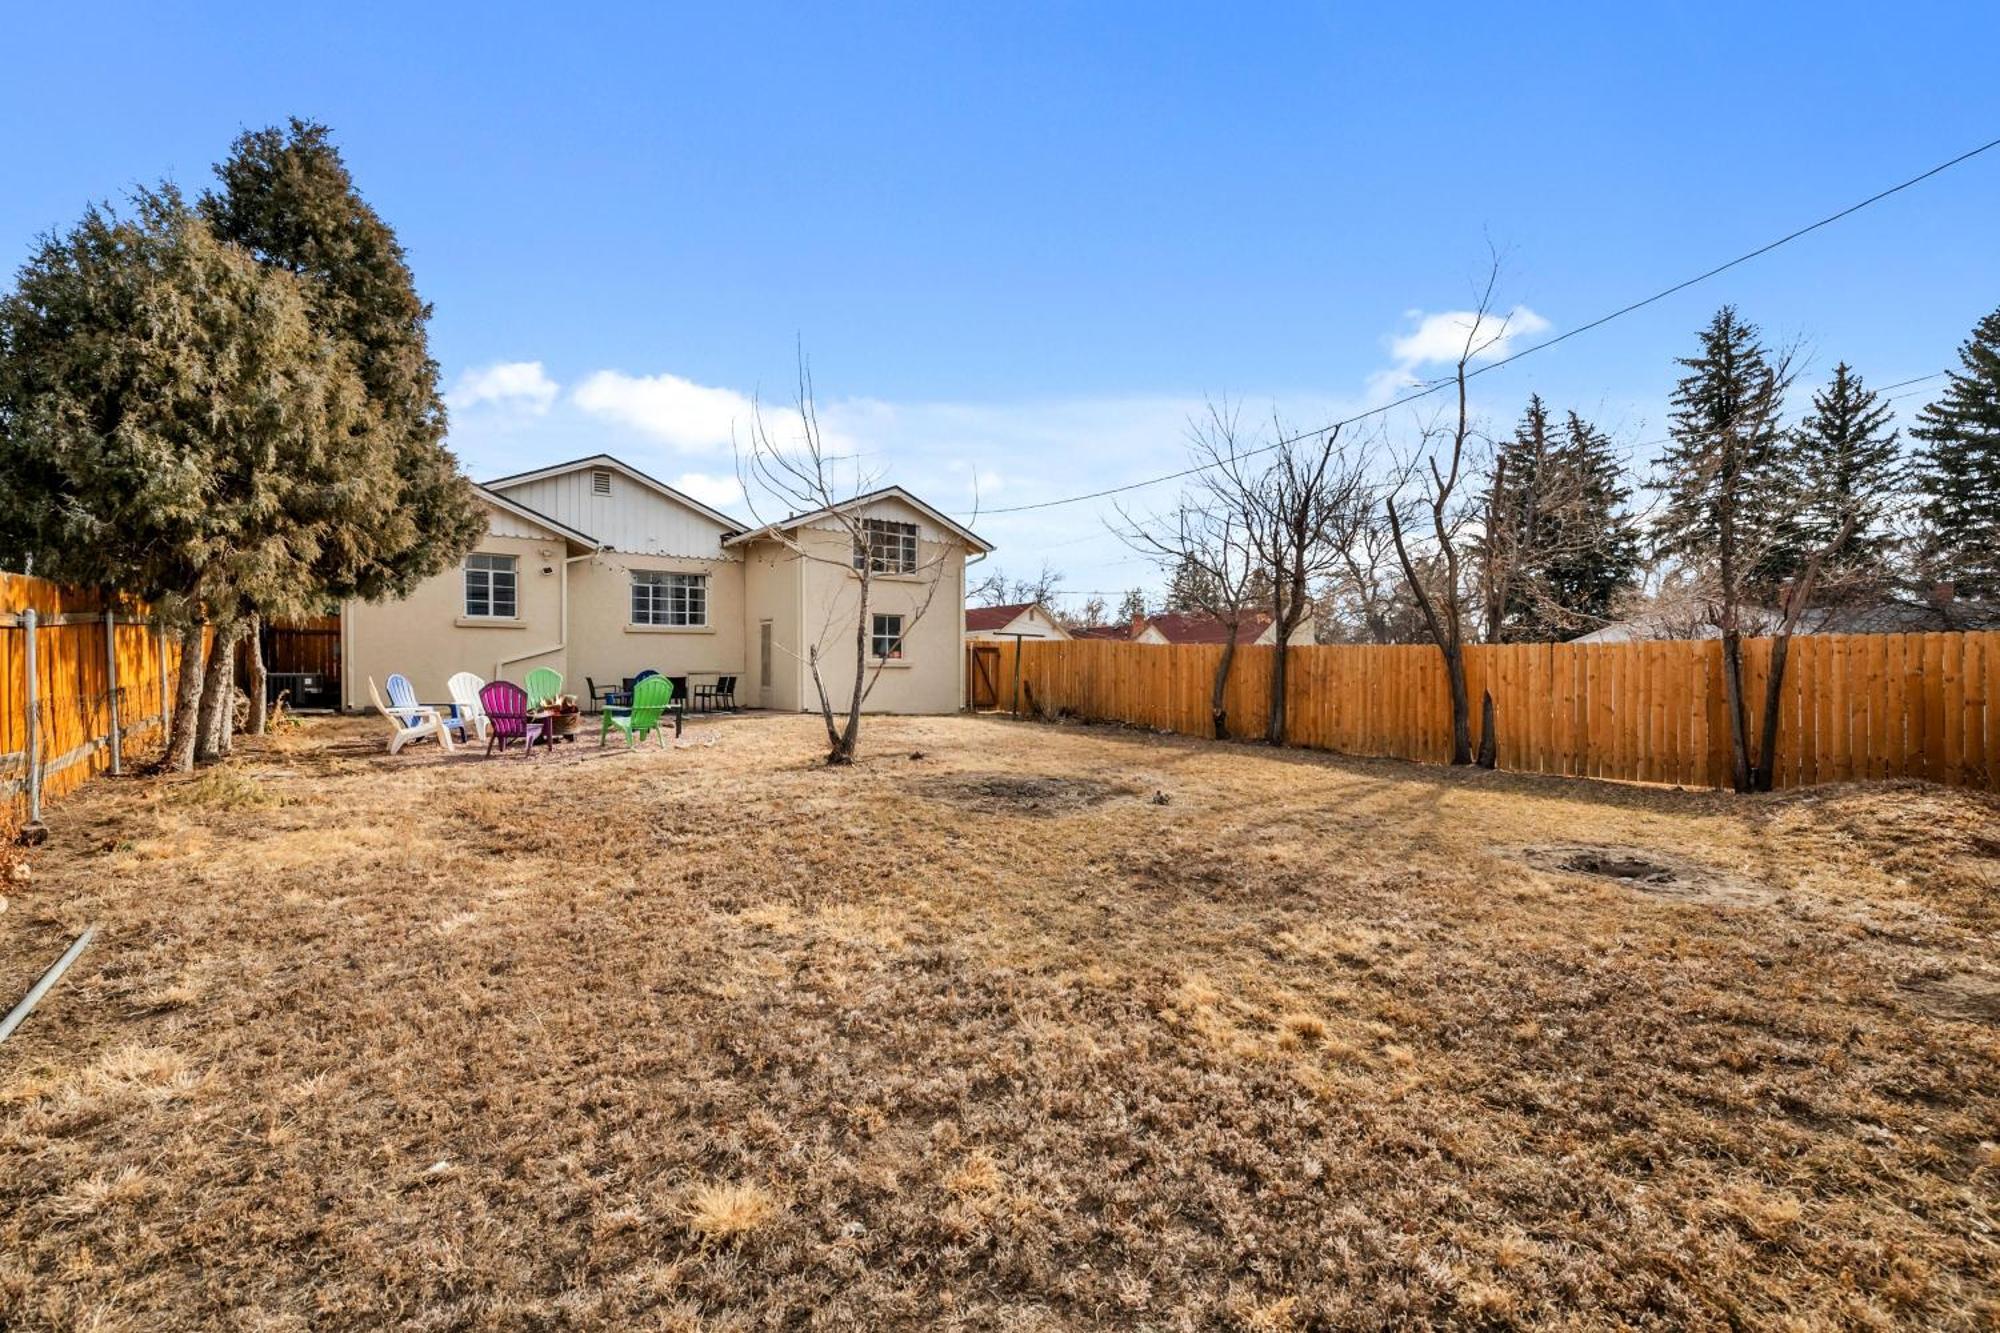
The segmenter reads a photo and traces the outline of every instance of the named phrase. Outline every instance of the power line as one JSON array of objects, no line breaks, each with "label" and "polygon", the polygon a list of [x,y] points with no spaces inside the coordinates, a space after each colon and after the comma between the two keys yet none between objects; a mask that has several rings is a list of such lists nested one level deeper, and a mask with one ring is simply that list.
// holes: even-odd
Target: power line
[{"label": "power line", "polygon": [[[2000,146],[1998,137],[1732,259],[1541,342],[1465,372],[1468,380],[1504,367],[1628,315],[1775,250]],[[1235,459],[1252,457],[1337,430],[1431,396],[1456,382],[1455,378],[1440,381],[1355,415],[1231,456]],[[1206,463],[1142,480],[1067,497],[983,511],[989,516],[1038,510],[1098,499],[1195,475],[1216,465]]]}]

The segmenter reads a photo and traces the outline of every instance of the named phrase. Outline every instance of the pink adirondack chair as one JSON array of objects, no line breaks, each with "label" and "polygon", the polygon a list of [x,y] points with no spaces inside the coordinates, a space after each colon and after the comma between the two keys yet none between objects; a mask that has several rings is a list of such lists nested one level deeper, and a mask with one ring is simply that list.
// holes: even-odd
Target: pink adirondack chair
[{"label": "pink adirondack chair", "polygon": [[487,755],[491,755],[496,745],[503,752],[513,740],[525,741],[523,758],[530,756],[537,741],[546,739],[544,721],[528,717],[529,701],[527,692],[520,686],[506,680],[497,680],[482,687],[479,692],[480,705],[489,725]]}]

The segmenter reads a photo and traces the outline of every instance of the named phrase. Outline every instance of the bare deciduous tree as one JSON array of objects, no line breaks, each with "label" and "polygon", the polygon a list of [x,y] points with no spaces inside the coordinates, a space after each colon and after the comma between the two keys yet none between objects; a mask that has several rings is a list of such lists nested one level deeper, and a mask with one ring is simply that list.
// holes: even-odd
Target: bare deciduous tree
[{"label": "bare deciduous tree", "polygon": [[1114,531],[1136,551],[1152,559],[1173,576],[1183,598],[1225,626],[1226,634],[1211,685],[1211,724],[1214,737],[1227,738],[1226,688],[1237,645],[1237,633],[1261,561],[1249,538],[1248,499],[1231,472],[1220,466],[1240,453],[1236,414],[1211,402],[1207,419],[1190,424],[1191,452],[1197,469],[1196,480],[1181,496],[1175,508],[1166,514],[1135,518],[1120,506]]},{"label": "bare deciduous tree", "polygon": [[[780,648],[806,662],[826,729],[829,765],[852,764],[857,752],[862,709],[885,668],[932,605],[951,566],[952,545],[940,542],[928,556],[919,537],[913,550],[879,526],[868,502],[882,481],[855,458],[830,452],[820,425],[809,367],[800,355],[794,409],[798,434],[789,444],[772,438],[761,403],[755,404],[746,439],[737,439],[736,461],[747,504],[761,534],[785,549],[791,558],[838,572],[854,591],[852,630],[853,679],[844,702],[837,706],[829,679],[842,631],[843,597],[827,597],[817,633],[805,644]],[[874,585],[878,575],[893,575],[910,595],[896,604],[901,628],[870,668]],[[757,511],[759,493],[792,512],[769,522]],[[813,524],[839,535],[834,541],[812,540]]]},{"label": "bare deciduous tree", "polygon": [[[1406,583],[1446,667],[1452,717],[1452,764],[1461,765],[1473,762],[1469,700],[1464,655],[1469,608],[1465,585],[1473,512],[1461,489],[1472,464],[1470,451],[1477,443],[1470,415],[1466,385],[1468,364],[1506,337],[1507,318],[1492,316],[1492,298],[1498,275],[1497,263],[1490,268],[1454,365],[1455,414],[1424,425],[1417,453],[1403,464],[1383,501],[1383,511]],[[1414,505],[1428,518],[1428,556],[1438,566],[1427,572],[1414,552],[1402,508],[1402,492],[1413,484],[1419,493]],[[1492,731],[1489,723],[1482,746],[1482,762],[1491,764]],[[1490,697],[1486,705],[1490,723]]]},{"label": "bare deciduous tree", "polygon": [[1282,744],[1287,724],[1286,696],[1290,640],[1312,609],[1311,590],[1341,567],[1342,552],[1366,520],[1368,509],[1363,466],[1341,447],[1338,428],[1303,436],[1289,434],[1274,418],[1272,440],[1244,445],[1233,410],[1211,403],[1207,418],[1192,426],[1193,452],[1200,479],[1171,516],[1138,523],[1120,511],[1126,540],[1181,576],[1179,582],[1226,626],[1225,646],[1212,691],[1212,715],[1219,735],[1225,734],[1223,695],[1243,613],[1259,589],[1271,612],[1276,642],[1265,739]]}]

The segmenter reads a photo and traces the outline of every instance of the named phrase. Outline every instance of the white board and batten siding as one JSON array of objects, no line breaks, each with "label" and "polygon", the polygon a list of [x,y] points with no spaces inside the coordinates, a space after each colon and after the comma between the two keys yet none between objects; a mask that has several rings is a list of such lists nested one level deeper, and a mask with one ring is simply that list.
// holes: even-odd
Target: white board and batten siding
[{"label": "white board and batten siding", "polygon": [[725,526],[616,470],[584,468],[495,487],[509,498],[592,536],[618,552],[718,560],[737,559],[737,554],[721,547]]}]

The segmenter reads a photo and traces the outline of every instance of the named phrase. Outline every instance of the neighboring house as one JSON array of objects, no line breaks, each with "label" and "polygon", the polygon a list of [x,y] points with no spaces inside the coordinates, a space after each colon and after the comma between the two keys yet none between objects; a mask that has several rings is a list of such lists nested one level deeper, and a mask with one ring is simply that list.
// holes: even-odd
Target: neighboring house
[{"label": "neighboring house", "polygon": [[[1126,637],[1135,642],[1151,644],[1223,644],[1230,640],[1229,627],[1217,617],[1201,613],[1164,612],[1134,620]],[[1270,646],[1277,642],[1276,626],[1271,617],[1258,613],[1245,613],[1236,624],[1235,641],[1239,644]],[[1306,646],[1316,643],[1313,619],[1308,615],[1296,628],[1288,640],[1290,646]]]},{"label": "neighboring house", "polygon": [[[400,602],[347,602],[342,613],[344,702],[350,709],[368,706],[367,680],[404,673],[425,701],[444,700],[447,677],[459,671],[519,681],[533,668],[548,666],[564,674],[568,691],[584,697],[588,677],[604,688],[649,668],[699,684],[733,674],[740,705],[788,710],[818,708],[806,662],[817,643],[829,690],[840,702],[853,684],[853,630],[859,584],[848,537],[824,509],[754,529],[609,456],[599,455],[496,480],[474,489],[489,512],[489,531],[459,567],[424,582]],[[899,487],[887,487],[841,505],[840,513],[861,512],[873,530],[870,665],[885,663],[867,706],[872,712],[955,712],[964,696],[962,637],[965,559],[993,549],[979,537]],[[817,558],[802,558],[787,542],[800,544]]]},{"label": "neighboring house", "polygon": [[965,614],[965,636],[967,640],[1009,642],[1017,638],[1067,640],[1074,636],[1043,604],[1031,602],[1009,605],[968,608]]},{"label": "neighboring house", "polygon": [[1070,633],[1072,638],[1082,640],[1128,641],[1132,638],[1133,626],[1127,622],[1121,624],[1075,627]]},{"label": "neighboring house", "polygon": [[[1923,601],[1882,598],[1806,608],[1794,632],[1800,634],[1860,634],[1971,631],[2000,628],[2000,605],[1953,597],[1947,585]],[[1580,643],[1609,643],[1672,639],[1716,639],[1721,635],[1705,609],[1684,608],[1671,612],[1650,612],[1602,627],[1570,641]],[[1746,607],[1739,614],[1746,637],[1776,633],[1782,622],[1782,613],[1772,608]]]}]

